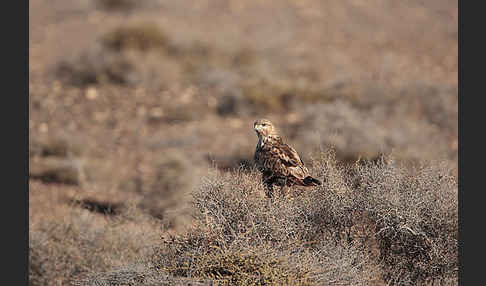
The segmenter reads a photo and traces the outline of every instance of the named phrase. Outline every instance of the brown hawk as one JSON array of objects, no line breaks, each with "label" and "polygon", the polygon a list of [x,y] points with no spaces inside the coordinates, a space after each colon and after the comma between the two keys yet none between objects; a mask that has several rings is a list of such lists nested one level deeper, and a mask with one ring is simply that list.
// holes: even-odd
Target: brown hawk
[{"label": "brown hawk", "polygon": [[288,188],[294,185],[309,187],[310,186],[322,185],[321,181],[310,176],[308,170],[294,148],[284,143],[282,139],[278,134],[272,123],[266,119],[260,119],[255,121],[253,127],[258,137],[258,141],[254,156],[254,160],[258,169],[262,174],[262,181],[271,197],[274,184],[280,187],[280,191],[285,195]]}]

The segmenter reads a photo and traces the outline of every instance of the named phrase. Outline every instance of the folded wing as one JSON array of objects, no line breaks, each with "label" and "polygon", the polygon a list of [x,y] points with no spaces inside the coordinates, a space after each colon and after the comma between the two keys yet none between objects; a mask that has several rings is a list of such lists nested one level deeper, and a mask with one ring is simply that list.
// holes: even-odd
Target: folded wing
[{"label": "folded wing", "polygon": [[308,171],[303,162],[296,151],[290,146],[286,144],[282,143],[283,144],[277,144],[273,146],[270,151],[276,166],[274,172],[279,173],[285,176],[293,176],[299,179],[303,179],[308,175]]}]

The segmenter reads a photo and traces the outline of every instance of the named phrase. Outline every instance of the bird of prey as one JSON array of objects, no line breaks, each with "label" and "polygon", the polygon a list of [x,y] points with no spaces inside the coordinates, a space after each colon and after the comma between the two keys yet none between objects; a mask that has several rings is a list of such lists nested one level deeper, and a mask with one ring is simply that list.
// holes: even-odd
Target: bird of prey
[{"label": "bird of prey", "polygon": [[255,163],[258,169],[262,174],[262,181],[266,188],[269,196],[273,196],[273,185],[279,186],[281,194],[285,195],[289,187],[296,185],[301,186],[311,186],[322,185],[321,181],[310,176],[308,171],[295,149],[283,142],[282,138],[278,135],[277,131],[271,122],[266,119],[260,119],[255,121],[253,127],[258,137],[258,141],[254,156]]}]

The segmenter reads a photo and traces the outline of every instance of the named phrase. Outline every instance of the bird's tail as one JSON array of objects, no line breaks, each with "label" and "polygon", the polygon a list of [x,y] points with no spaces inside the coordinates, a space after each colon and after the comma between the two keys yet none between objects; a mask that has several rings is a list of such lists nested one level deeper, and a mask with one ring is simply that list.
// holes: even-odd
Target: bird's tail
[{"label": "bird's tail", "polygon": [[307,177],[303,179],[303,184],[304,182],[305,186],[311,186],[322,185],[321,181],[310,176],[307,176]]}]

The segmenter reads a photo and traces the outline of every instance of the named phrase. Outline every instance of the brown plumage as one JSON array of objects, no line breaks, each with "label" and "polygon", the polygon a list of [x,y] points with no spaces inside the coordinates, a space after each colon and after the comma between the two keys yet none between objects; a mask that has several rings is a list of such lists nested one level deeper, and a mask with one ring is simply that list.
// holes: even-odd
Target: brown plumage
[{"label": "brown plumage", "polygon": [[302,186],[312,186],[321,185],[320,181],[310,176],[308,170],[294,148],[284,143],[282,139],[278,134],[272,123],[266,119],[260,119],[254,122],[254,129],[258,137],[258,141],[254,155],[254,159],[257,167],[262,173],[262,181],[271,195],[274,184],[281,187],[280,192],[285,193],[288,187],[295,185]]}]

